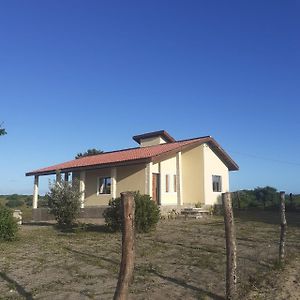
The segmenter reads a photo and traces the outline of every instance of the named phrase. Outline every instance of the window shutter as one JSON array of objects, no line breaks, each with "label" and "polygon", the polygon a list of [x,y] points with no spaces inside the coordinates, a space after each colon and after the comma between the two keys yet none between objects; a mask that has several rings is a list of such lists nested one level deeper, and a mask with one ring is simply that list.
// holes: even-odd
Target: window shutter
[{"label": "window shutter", "polygon": [[166,178],[166,192],[169,192],[169,176],[167,173]]},{"label": "window shutter", "polygon": [[174,185],[173,183],[174,188],[174,192],[177,192],[177,177],[178,176],[174,175]]}]

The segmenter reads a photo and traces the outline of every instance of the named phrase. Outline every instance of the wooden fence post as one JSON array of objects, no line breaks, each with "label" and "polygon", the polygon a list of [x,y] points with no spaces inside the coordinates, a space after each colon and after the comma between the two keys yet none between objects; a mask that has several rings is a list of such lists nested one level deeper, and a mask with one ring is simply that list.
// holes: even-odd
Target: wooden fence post
[{"label": "wooden fence post", "polygon": [[124,300],[128,298],[128,290],[132,280],[133,276],[135,253],[135,234],[134,221],[135,207],[134,194],[130,192],[121,193],[121,207],[123,220],[122,227],[122,256],[120,266],[119,276],[117,285],[116,289],[113,300]]},{"label": "wooden fence post", "polygon": [[280,193],[280,205],[281,223],[281,232],[280,236],[279,255],[279,260],[280,264],[283,264],[285,259],[285,247],[286,237],[287,223],[285,213],[285,193],[286,192],[282,191]]},{"label": "wooden fence post", "polygon": [[226,266],[226,299],[234,299],[236,296],[237,270],[237,266],[236,251],[237,253],[236,245],[235,228],[234,224],[234,220],[232,206],[231,193],[222,193],[222,202],[224,210],[225,235],[226,241],[226,259],[227,257]]}]

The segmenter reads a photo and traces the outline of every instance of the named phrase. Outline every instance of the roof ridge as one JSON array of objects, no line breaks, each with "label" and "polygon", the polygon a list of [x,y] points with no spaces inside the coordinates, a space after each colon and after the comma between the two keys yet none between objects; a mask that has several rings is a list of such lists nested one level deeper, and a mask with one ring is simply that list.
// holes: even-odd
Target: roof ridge
[{"label": "roof ridge", "polygon": [[103,152],[98,154],[81,157],[75,160],[81,160],[81,159],[93,156],[93,157],[98,156],[105,154],[109,154],[117,152],[121,152],[131,150],[144,149],[151,148],[159,146],[161,146],[169,144],[174,144],[182,142],[196,140],[198,139],[212,137],[210,136],[202,136],[204,137],[199,137],[187,139],[181,140],[177,140],[173,142],[164,143],[160,144],[152,145],[141,147],[141,146],[125,148],[126,149],[121,149],[109,151],[106,152],[106,151]]},{"label": "roof ridge", "polygon": [[177,142],[182,142],[195,140],[207,138],[212,138],[212,136],[208,135],[207,136],[203,136],[192,138],[180,140],[175,141]]},{"label": "roof ridge", "polygon": [[130,148],[121,149],[117,150],[107,151],[107,152],[105,151],[101,153],[97,154],[84,156],[77,159],[76,159],[77,161],[83,159],[83,158],[92,157],[99,156],[104,154],[108,154],[116,152],[121,152],[131,150],[139,149],[142,147],[132,147]]}]

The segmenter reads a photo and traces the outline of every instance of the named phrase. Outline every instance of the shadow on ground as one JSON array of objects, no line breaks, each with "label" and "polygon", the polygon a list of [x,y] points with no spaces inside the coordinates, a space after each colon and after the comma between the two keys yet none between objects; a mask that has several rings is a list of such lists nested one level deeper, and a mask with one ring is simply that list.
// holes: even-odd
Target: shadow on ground
[{"label": "shadow on ground", "polygon": [[33,300],[32,294],[31,293],[26,291],[24,287],[22,286],[17,282],[11,278],[5,273],[4,272],[0,272],[0,277],[4,280],[16,290],[20,296],[24,297],[27,300]]},{"label": "shadow on ground", "polygon": [[149,271],[149,272],[163,279],[164,280],[171,282],[182,287],[186,289],[189,289],[199,293],[204,296],[209,297],[216,300],[225,300],[225,298],[223,297],[208,291],[204,290],[199,287],[196,287],[192,285],[188,284],[182,280],[167,276],[161,274],[155,270],[154,270]]}]

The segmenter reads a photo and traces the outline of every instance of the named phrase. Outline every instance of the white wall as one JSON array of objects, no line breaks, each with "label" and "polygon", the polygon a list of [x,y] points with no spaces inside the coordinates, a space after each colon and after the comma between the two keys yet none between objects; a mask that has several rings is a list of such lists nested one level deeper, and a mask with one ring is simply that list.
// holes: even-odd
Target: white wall
[{"label": "white wall", "polygon": [[[173,157],[160,162],[160,195],[161,205],[177,205],[177,192],[174,191],[174,175],[176,175],[176,155]],[[166,175],[169,175],[169,192],[166,192]]]},{"label": "white wall", "polygon": [[146,139],[141,139],[140,144],[141,147],[145,147],[150,146],[162,144],[166,143],[166,141],[162,138],[159,136],[154,136],[156,137],[144,138]]}]

